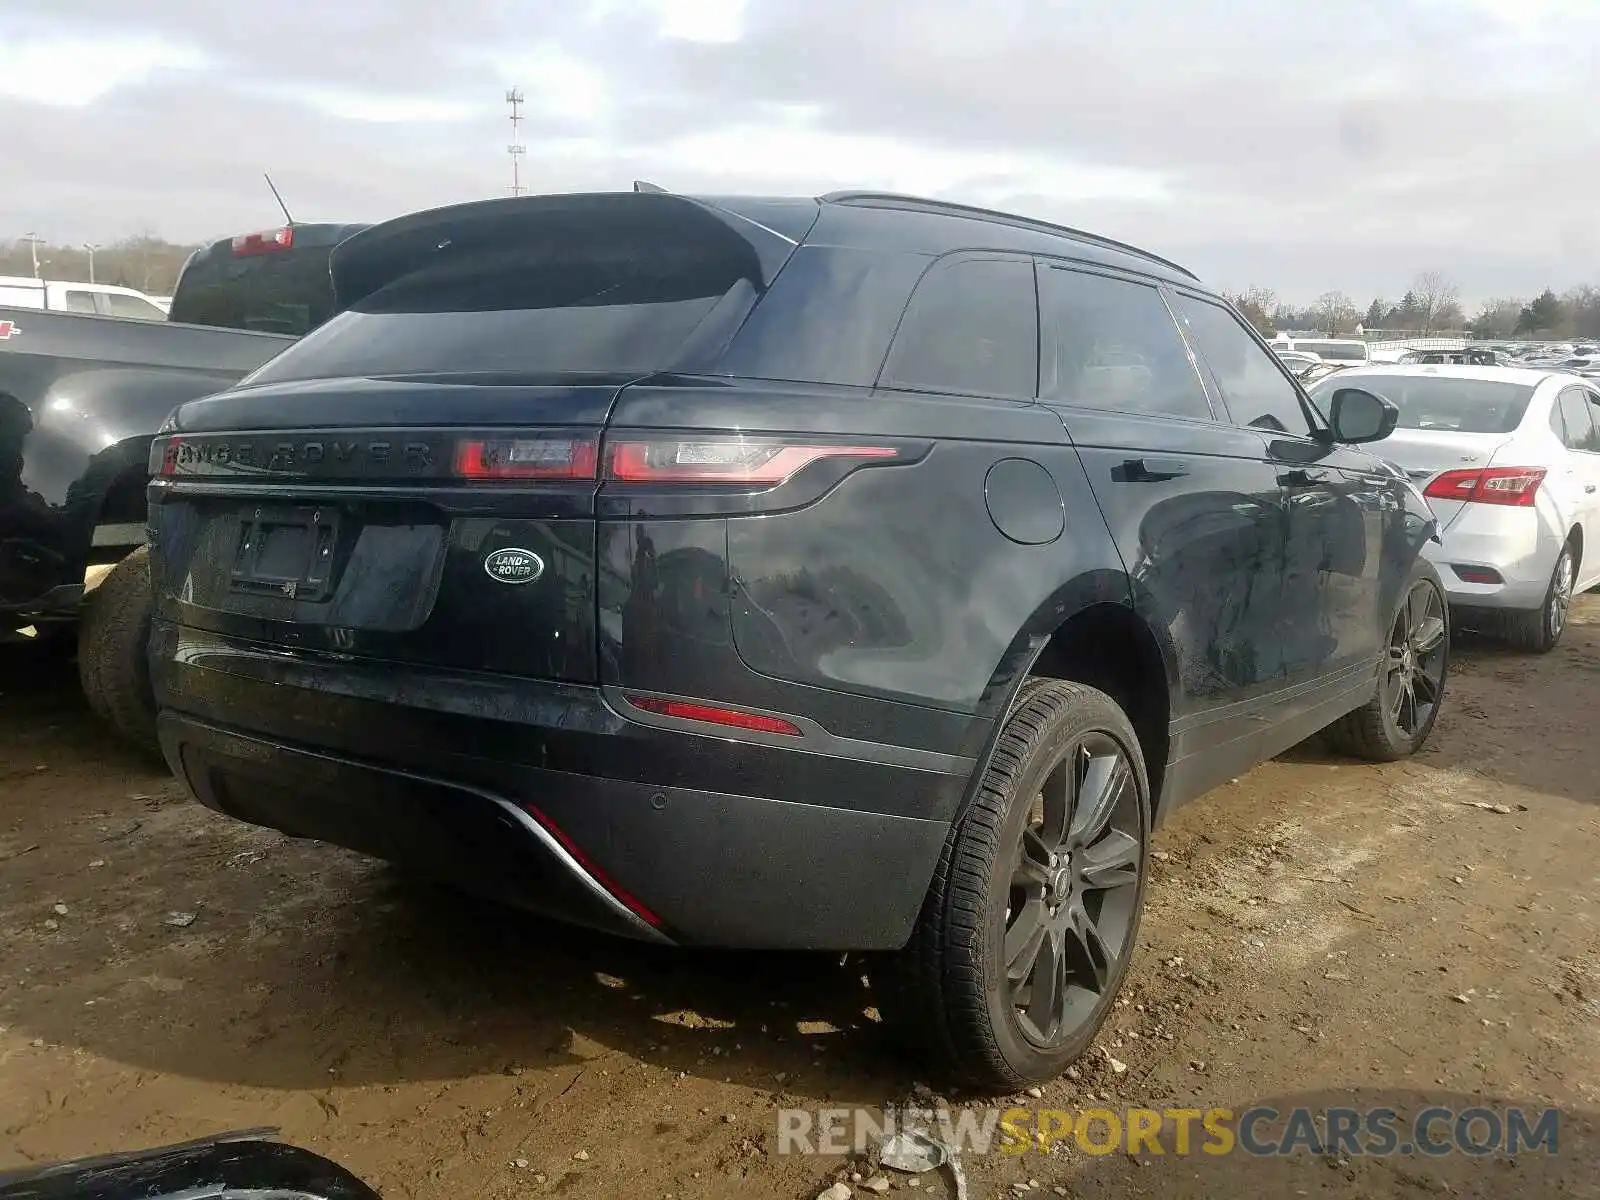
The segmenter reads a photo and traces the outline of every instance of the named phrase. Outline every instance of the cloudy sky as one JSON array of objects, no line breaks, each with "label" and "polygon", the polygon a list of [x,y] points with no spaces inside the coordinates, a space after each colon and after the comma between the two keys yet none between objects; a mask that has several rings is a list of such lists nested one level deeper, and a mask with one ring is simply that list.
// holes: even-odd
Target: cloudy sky
[{"label": "cloudy sky", "polygon": [[849,185],[910,191],[1020,210],[1140,243],[1181,260],[1221,287],[1262,285],[1307,302],[1326,289],[1394,297],[1419,270],[1446,269],[1472,300],[1600,278],[1600,0],[1237,0],[1212,6],[1174,0],[268,0],[0,0],[0,239],[33,231],[53,241],[109,240],[144,228],[180,240],[213,238],[268,224],[278,216],[260,176],[269,169],[299,219],[376,219],[435,204],[505,193],[509,172],[506,87],[525,91],[525,181],[547,192],[622,187],[641,177],[672,189],[814,194]]}]

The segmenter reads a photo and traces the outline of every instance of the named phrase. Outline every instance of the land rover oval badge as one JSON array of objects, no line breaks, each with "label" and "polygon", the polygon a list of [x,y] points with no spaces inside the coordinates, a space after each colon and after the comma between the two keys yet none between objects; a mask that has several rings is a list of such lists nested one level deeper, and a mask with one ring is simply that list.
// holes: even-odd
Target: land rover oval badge
[{"label": "land rover oval badge", "polygon": [[528,584],[541,577],[545,568],[543,559],[533,552],[522,548],[506,547],[490,552],[484,559],[484,569],[490,577],[498,582],[510,584]]}]

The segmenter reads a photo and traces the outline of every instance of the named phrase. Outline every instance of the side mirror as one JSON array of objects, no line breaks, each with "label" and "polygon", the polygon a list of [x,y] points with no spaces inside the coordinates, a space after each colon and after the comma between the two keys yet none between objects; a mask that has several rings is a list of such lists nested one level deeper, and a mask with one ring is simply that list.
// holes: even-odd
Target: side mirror
[{"label": "side mirror", "polygon": [[1397,406],[1382,396],[1354,387],[1337,388],[1332,395],[1328,417],[1334,441],[1347,444],[1357,444],[1379,441],[1388,437],[1396,428],[1400,414]]}]

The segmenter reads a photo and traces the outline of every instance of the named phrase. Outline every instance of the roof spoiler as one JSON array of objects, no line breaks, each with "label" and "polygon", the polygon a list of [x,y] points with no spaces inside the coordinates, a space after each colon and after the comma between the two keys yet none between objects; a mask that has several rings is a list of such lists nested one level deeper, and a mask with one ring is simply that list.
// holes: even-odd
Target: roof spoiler
[{"label": "roof spoiler", "polygon": [[336,310],[344,310],[403,277],[441,262],[440,254],[452,248],[457,255],[493,253],[543,231],[569,230],[575,236],[611,229],[618,238],[669,239],[704,238],[710,247],[751,257],[751,281],[764,290],[796,250],[795,241],[705,200],[676,195],[641,180],[630,192],[563,193],[482,200],[417,212],[367,228],[346,238],[329,255]]}]

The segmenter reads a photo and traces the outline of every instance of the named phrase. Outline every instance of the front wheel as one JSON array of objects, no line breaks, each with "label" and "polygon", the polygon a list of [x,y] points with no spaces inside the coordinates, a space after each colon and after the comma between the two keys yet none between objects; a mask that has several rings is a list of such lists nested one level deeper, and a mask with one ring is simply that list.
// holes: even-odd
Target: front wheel
[{"label": "front wheel", "polygon": [[1139,743],[1124,713],[1106,694],[1079,684],[1038,680],[1027,683],[1000,736],[975,798],[952,829],[909,947],[885,960],[873,978],[882,1016],[923,1053],[934,1051],[963,1082],[1000,1092],[1049,1081],[1085,1052],[1112,1007],[1135,944],[1145,885],[1150,819],[1149,785]]},{"label": "front wheel", "polygon": [[1414,754],[1425,743],[1437,719],[1448,673],[1450,646],[1449,611],[1441,579],[1431,563],[1418,558],[1392,620],[1374,696],[1365,704],[1325,729],[1325,739],[1337,751],[1374,762],[1396,761]]}]

